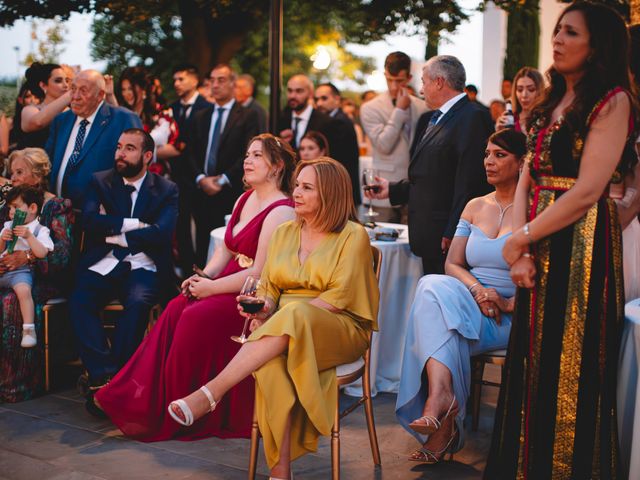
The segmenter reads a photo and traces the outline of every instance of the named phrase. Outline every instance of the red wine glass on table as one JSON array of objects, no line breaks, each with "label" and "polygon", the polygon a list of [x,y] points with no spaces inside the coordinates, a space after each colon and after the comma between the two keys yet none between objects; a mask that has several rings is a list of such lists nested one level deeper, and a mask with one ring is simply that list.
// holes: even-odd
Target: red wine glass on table
[{"label": "red wine glass on table", "polygon": [[245,317],[243,330],[241,336],[232,336],[231,339],[236,342],[243,344],[246,343],[247,339],[246,332],[249,321],[253,316],[262,310],[265,304],[265,299],[262,295],[258,295],[258,291],[260,287],[260,277],[256,275],[249,275],[245,280],[244,284],[238,296],[240,305],[241,305],[244,312],[250,314],[250,317]]},{"label": "red wine glass on table", "polygon": [[[380,192],[381,187],[377,181],[376,178],[379,174],[377,169],[367,168],[363,170],[363,191],[370,191],[375,194]],[[369,199],[369,206],[367,213],[366,212],[367,217],[374,217],[380,214],[372,209],[372,199]]]}]

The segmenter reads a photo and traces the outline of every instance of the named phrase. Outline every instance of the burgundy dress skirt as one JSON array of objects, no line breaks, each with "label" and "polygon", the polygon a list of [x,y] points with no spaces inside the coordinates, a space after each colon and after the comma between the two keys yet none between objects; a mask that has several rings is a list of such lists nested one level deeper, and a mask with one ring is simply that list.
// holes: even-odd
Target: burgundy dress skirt
[{"label": "burgundy dress skirt", "polygon": [[[239,350],[240,345],[229,338],[240,334],[244,320],[237,311],[236,293],[214,295],[200,300],[190,300],[181,295],[173,299],[167,306],[157,323],[129,361],[106,387],[101,389],[96,395],[97,400],[110,418],[125,435],[141,441],[149,442],[173,439],[193,440],[214,436],[222,438],[249,438],[254,400],[254,380],[250,376],[229,391],[214,412],[201,418],[190,427],[183,427],[170,418],[166,408],[170,402],[188,395],[217,375]],[[246,192],[240,199],[225,234],[225,246],[234,253],[254,259],[263,222],[270,211],[279,206],[293,206],[291,200],[278,200],[258,214],[234,236],[232,231],[251,192]],[[224,277],[242,270],[235,254],[217,278]]]}]

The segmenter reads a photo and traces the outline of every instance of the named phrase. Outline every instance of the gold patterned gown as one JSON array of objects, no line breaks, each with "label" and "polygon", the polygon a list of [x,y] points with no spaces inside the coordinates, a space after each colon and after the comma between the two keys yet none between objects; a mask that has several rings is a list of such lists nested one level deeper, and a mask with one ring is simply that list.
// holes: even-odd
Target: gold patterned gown
[{"label": "gold patterned gown", "polygon": [[[278,461],[287,415],[292,412],[291,441],[291,458],[294,459],[306,453],[316,451],[319,435],[330,435],[337,399],[335,366],[356,361],[364,352],[368,344],[368,334],[371,329],[377,330],[378,288],[372,265],[372,257],[368,235],[362,226],[349,221],[341,233],[329,233],[301,264],[298,258],[300,243],[300,225],[292,221],[279,226],[271,239],[266,263],[263,270],[262,279],[266,295],[278,304],[278,311],[250,336],[250,342],[265,336],[289,335],[288,351],[269,362],[255,372],[256,388],[256,410],[268,465],[271,469]],[[342,311],[337,314],[308,304],[312,298],[319,298]]]},{"label": "gold patterned gown", "polygon": [[[535,288],[519,290],[493,435],[491,450],[484,477],[488,480],[605,479],[619,478],[618,469],[615,393],[619,342],[623,317],[623,295],[620,227],[615,203],[604,194],[581,219],[535,244],[533,249],[537,272]],[[548,127],[538,120],[533,126],[528,137],[529,167],[533,182],[529,205],[529,218],[533,219],[573,186],[577,177],[584,140],[579,134],[571,134],[562,120]],[[595,105],[587,121],[587,128],[609,98],[620,90],[616,88]]]}]

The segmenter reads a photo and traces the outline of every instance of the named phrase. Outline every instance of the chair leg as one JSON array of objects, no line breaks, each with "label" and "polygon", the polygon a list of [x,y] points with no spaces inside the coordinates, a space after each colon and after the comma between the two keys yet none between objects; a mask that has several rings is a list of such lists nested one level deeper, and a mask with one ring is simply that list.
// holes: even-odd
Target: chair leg
[{"label": "chair leg", "polygon": [[480,404],[481,398],[482,383],[485,364],[484,361],[472,359],[471,400],[472,398],[472,431],[477,431],[479,423]]},{"label": "chair leg", "polygon": [[45,308],[44,313],[44,343],[45,365],[45,392],[49,393],[50,387],[50,376],[49,353],[49,310]]},{"label": "chair leg", "polygon": [[362,385],[363,390],[365,415],[368,431],[369,438],[374,464],[380,467],[381,463],[381,459],[377,437],[374,418],[371,390],[368,358],[366,358],[366,362]]},{"label": "chair leg", "polygon": [[338,401],[336,406],[334,422],[331,433],[331,449],[332,471],[332,480],[340,480],[340,418],[339,395],[339,391],[336,389],[337,401]]},{"label": "chair leg", "polygon": [[256,475],[257,461],[259,447],[259,443],[260,433],[256,414],[254,413],[254,417],[252,423],[251,433],[250,456],[250,462],[248,472],[248,480],[254,480]]}]

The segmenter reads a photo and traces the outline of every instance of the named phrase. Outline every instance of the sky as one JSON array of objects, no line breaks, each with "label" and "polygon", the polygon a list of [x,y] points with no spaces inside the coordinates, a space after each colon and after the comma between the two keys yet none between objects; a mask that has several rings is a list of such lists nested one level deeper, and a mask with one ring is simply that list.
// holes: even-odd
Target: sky
[{"label": "sky", "polygon": [[[457,56],[466,67],[468,83],[475,83],[481,90],[482,28],[482,15],[474,11],[469,21],[462,24],[456,33],[441,42],[439,53]],[[60,63],[64,63],[102,70],[105,64],[91,59],[90,52],[92,15],[73,13],[65,24],[66,29],[64,49],[60,57]],[[25,67],[18,64],[15,46],[19,48],[18,54],[21,60],[36,46],[30,37],[31,21],[18,21],[10,28],[0,28],[0,77],[15,77],[18,73],[23,76]],[[418,62],[424,58],[425,40],[420,36],[408,36],[391,35],[385,41],[375,42],[367,46],[352,45],[348,48],[356,54],[375,58],[379,71],[372,84],[378,90],[383,89],[381,74],[386,55],[397,50],[403,51]],[[469,10],[478,5],[478,0],[462,0],[458,3]],[[419,88],[419,81],[415,80],[415,87]]]}]

